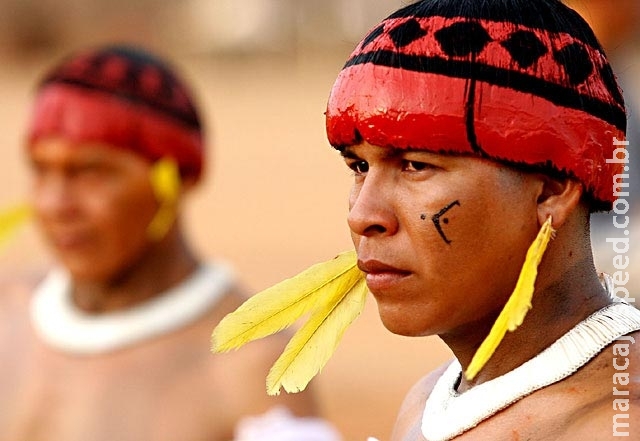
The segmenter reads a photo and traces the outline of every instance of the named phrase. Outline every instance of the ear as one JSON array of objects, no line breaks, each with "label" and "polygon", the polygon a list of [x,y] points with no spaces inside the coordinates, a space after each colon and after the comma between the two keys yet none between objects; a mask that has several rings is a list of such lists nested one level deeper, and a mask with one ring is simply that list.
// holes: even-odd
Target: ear
[{"label": "ear", "polygon": [[553,228],[557,229],[563,225],[574,211],[579,204],[584,190],[582,184],[576,180],[568,178],[559,179],[543,176],[543,185],[539,196],[537,209],[538,213],[538,220],[541,226],[545,222],[548,217],[552,215],[553,223]]},{"label": "ear", "polygon": [[184,194],[192,191],[193,189],[199,185],[200,181],[196,178],[192,176],[183,176],[181,179],[181,190],[182,194]]}]

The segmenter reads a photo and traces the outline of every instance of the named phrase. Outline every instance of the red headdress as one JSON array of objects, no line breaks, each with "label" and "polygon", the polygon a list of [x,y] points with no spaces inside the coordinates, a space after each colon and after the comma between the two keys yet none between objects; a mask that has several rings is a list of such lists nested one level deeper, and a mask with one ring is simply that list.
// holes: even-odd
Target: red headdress
[{"label": "red headdress", "polygon": [[163,62],[146,52],[129,47],[113,46],[74,55],[51,70],[42,82],[37,93],[27,139],[30,144],[44,136],[62,136],[78,142],[95,141],[108,143],[117,147],[129,149],[153,161],[168,157],[176,161],[182,175],[199,178],[203,165],[203,132],[198,114],[187,88]]},{"label": "red headdress", "polygon": [[380,146],[423,149],[436,152],[476,155],[516,165],[562,173],[580,179],[594,203],[592,209],[609,209],[614,199],[611,188],[613,175],[621,172],[619,164],[606,162],[616,147],[613,138],[625,140],[626,118],[623,98],[611,68],[594,34],[579,15],[556,0],[423,0],[399,10],[376,27],[359,43],[336,80],[329,99],[326,120],[329,143],[338,148],[364,141]]}]

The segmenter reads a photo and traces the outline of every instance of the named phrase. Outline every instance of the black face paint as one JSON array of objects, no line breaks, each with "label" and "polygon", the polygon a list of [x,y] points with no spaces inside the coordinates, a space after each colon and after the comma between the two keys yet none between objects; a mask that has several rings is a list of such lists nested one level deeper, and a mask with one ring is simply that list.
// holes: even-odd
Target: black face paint
[{"label": "black face paint", "polygon": [[[442,229],[441,225],[441,216],[443,215],[455,205],[460,206],[459,200],[455,200],[443,208],[437,213],[432,216],[432,220],[438,232],[446,243],[449,244],[452,242],[448,239]],[[443,218],[442,223],[447,224],[448,222],[448,218]]]},{"label": "black face paint", "polygon": [[426,218],[426,214],[421,214],[420,217],[421,220],[425,220]]}]

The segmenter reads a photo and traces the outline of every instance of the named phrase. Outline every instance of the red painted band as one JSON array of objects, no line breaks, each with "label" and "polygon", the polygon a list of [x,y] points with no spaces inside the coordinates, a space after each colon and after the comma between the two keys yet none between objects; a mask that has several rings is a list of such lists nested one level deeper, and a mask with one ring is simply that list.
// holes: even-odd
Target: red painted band
[{"label": "red painted band", "polygon": [[99,91],[87,90],[63,84],[53,84],[45,86],[38,94],[35,101],[31,126],[28,132],[29,145],[41,138],[51,136],[63,136],[75,142],[103,142],[121,148],[129,149],[153,161],[167,156],[176,160],[183,176],[200,177],[203,166],[203,141],[198,131],[146,106],[139,105]]},{"label": "red painted band", "polygon": [[[408,71],[369,64],[349,66],[340,73],[330,96],[326,116],[328,141],[335,146],[352,145],[359,141],[358,135],[370,144],[400,148],[415,148],[438,152],[474,154],[467,138],[464,106],[466,88],[469,80],[452,78],[441,75]],[[579,179],[597,200],[610,202],[614,200],[611,189],[612,176],[620,171],[620,164],[607,164],[604,159],[611,157],[614,148],[613,137],[624,140],[624,133],[612,125],[583,111],[558,106],[540,97],[503,87],[478,82],[476,88],[474,127],[478,145],[493,159],[532,165],[548,165],[550,160],[554,168],[574,176]]]}]

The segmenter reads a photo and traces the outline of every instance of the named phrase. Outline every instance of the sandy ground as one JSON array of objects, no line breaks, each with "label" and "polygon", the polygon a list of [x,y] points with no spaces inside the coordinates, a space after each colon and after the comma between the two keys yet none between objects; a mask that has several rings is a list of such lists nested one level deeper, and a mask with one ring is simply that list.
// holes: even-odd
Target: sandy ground
[{"label": "sandy ground", "polygon": [[[352,177],[337,153],[327,144],[324,133],[324,109],[330,88],[347,54],[334,53],[294,58],[239,58],[220,60],[193,58],[179,59],[177,63],[194,84],[210,131],[208,176],[204,184],[187,203],[185,220],[193,243],[202,255],[232,262],[251,291],[257,291],[294,274],[318,261],[328,259],[351,246],[346,224],[347,196]],[[448,350],[436,338],[410,339],[392,335],[380,325],[374,299],[370,298],[365,312],[348,331],[337,352],[317,380],[325,412],[349,441],[364,441],[368,435],[388,439],[398,407],[408,388],[419,378],[448,357]],[[52,59],[50,55],[5,65],[0,72],[0,132],[2,179],[0,190],[0,207],[23,201],[28,190],[28,176],[21,149],[22,138],[33,82]],[[33,226],[22,228],[0,253],[0,272],[21,272],[28,268],[46,266],[50,259]]]},{"label": "sandy ground", "polygon": [[[251,291],[258,291],[351,247],[346,221],[347,201],[351,175],[337,154],[325,141],[323,113],[330,88],[348,53],[315,53],[293,57],[215,59],[199,57],[182,57],[176,63],[194,84],[210,131],[209,143],[208,178],[187,204],[185,220],[193,243],[203,256],[231,261]],[[374,300],[370,298],[365,312],[349,330],[335,355],[317,379],[325,412],[349,441],[364,441],[368,435],[388,439],[398,407],[406,391],[416,380],[449,357],[448,351],[437,338],[410,339],[392,335],[380,325]],[[23,201],[28,189],[28,177],[22,155],[21,142],[33,82],[53,57],[49,55],[5,64],[0,71],[0,134],[2,178],[0,189],[0,207]],[[0,272],[14,272],[47,265],[49,257],[32,226],[27,226],[0,252]]]}]

